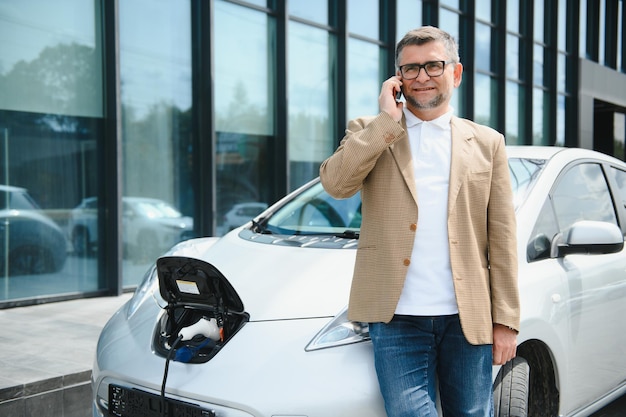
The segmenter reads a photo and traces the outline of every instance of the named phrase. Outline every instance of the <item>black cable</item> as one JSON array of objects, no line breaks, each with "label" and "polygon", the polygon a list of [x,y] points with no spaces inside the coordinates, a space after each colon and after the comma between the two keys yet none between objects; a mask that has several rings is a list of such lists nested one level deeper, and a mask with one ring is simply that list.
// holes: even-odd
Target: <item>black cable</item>
[{"label": "black cable", "polygon": [[166,359],[163,379],[161,389],[161,409],[162,407],[161,413],[163,417],[166,417],[166,407],[165,392],[166,384],[169,368],[169,364],[172,358],[176,348],[179,343],[182,339],[182,336],[178,336],[178,337],[171,346],[170,350]]}]

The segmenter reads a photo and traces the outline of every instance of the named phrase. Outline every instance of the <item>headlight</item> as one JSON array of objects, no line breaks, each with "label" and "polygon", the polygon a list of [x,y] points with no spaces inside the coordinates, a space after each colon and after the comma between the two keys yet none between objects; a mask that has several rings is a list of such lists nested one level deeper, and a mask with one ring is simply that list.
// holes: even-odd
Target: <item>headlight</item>
[{"label": "headlight", "polygon": [[347,317],[347,308],[345,308],[319,332],[306,347],[304,351],[311,351],[367,341],[370,341],[368,323],[355,322],[349,321]]},{"label": "headlight", "polygon": [[158,283],[156,265],[156,263],[147,270],[141,283],[137,288],[133,296],[129,302],[127,313],[127,318],[131,317],[145,300],[146,299],[152,297],[155,292],[158,294]]}]

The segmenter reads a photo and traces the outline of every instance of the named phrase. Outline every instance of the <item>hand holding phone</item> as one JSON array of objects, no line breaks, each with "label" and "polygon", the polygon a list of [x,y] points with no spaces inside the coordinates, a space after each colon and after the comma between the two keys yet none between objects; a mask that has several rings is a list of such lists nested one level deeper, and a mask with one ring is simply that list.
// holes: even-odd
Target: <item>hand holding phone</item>
[{"label": "hand holding phone", "polygon": [[393,120],[400,121],[402,117],[404,102],[402,99],[402,84],[398,75],[394,75],[384,82],[382,83],[381,92],[379,96],[379,109],[385,112],[391,116]]}]

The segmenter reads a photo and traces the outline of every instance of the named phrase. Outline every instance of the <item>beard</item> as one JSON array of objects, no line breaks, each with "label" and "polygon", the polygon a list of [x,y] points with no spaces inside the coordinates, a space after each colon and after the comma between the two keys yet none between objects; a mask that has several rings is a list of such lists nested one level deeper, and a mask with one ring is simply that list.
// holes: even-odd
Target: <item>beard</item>
[{"label": "beard", "polygon": [[409,107],[411,107],[422,110],[433,109],[438,107],[445,102],[447,98],[445,94],[439,94],[431,99],[425,102],[421,102],[410,96],[405,95],[405,99]]}]

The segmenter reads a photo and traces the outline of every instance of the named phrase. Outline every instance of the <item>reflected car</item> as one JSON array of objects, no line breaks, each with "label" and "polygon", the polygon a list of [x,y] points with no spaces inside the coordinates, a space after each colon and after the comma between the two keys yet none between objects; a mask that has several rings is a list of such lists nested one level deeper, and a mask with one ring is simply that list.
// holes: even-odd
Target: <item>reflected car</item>
[{"label": "reflected car", "polygon": [[[317,417],[385,417],[376,377],[367,324],[347,321],[346,309],[361,222],[360,195],[339,201],[328,196],[317,178],[280,200],[254,220],[219,238],[193,239],[175,246],[149,269],[133,297],[108,322],[100,335],[93,370],[93,415],[141,416],[150,408],[164,415],[202,415],[220,417],[300,416]],[[518,227],[519,283],[522,311],[517,359],[493,368],[495,416],[586,416],[626,392],[623,348],[626,344],[626,324],[618,318],[626,316],[626,255],[623,243],[626,226],[626,163],[590,150],[550,147],[507,147]]]},{"label": "reflected car", "polygon": [[[122,197],[122,236],[125,252],[129,256],[141,260],[157,256],[166,251],[177,243],[193,236],[193,218],[183,215],[169,203],[159,199],[139,197]],[[83,256],[92,254],[98,242],[98,217],[97,198],[91,197],[83,200],[71,213],[68,228],[75,255]]]},{"label": "reflected car", "polygon": [[247,202],[245,203],[239,203],[234,205],[224,216],[222,228],[228,231],[230,231],[248,222],[269,207],[267,204],[262,202]]},{"label": "reflected car", "polygon": [[52,219],[47,216],[29,194],[26,189],[14,186],[0,185],[0,276],[12,276],[41,274],[58,272],[63,268],[67,255],[67,244],[64,234],[61,229]]}]

